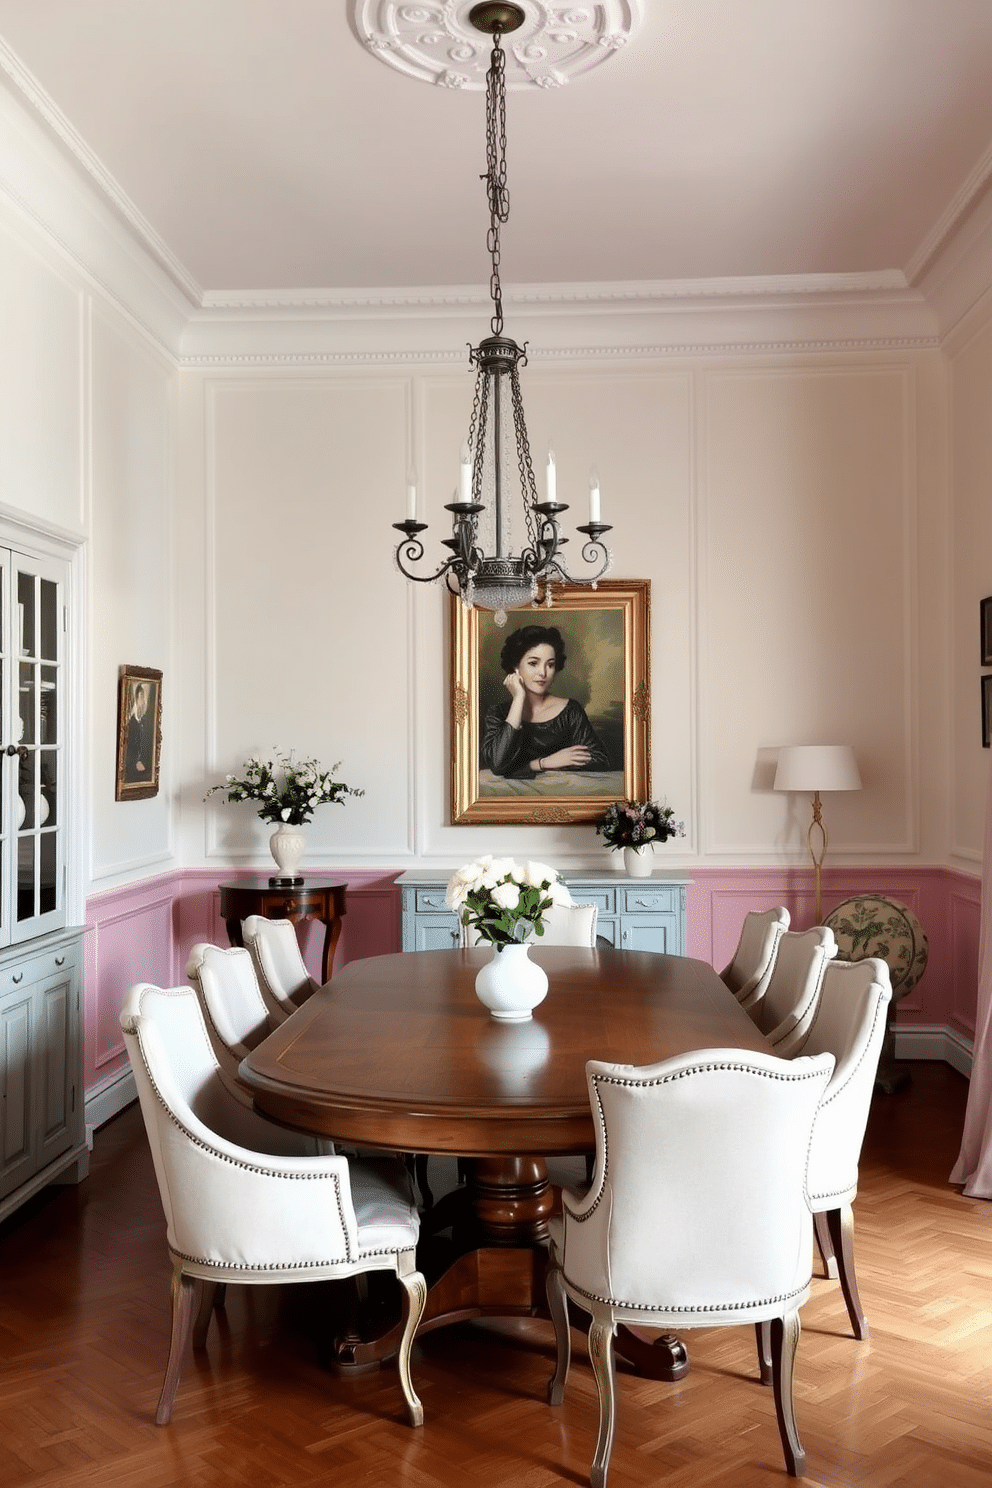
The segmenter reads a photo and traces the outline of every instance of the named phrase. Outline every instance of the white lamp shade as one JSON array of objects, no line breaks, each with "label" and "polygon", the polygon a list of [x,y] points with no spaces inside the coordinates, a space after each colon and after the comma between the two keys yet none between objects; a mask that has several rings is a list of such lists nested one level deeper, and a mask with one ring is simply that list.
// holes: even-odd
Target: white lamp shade
[{"label": "white lamp shade", "polygon": [[813,793],[817,792],[857,790],[861,788],[861,780],[853,749],[846,745],[808,745],[804,746],[784,746],[780,749],[774,784],[774,790]]}]

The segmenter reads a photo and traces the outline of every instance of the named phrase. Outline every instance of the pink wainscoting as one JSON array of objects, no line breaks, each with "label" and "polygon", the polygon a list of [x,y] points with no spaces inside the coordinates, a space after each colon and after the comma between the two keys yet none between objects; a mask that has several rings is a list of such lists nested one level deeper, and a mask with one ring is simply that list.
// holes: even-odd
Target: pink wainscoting
[{"label": "pink wainscoting", "polygon": [[[219,912],[219,880],[215,871],[193,870],[163,876],[92,896],[87,903],[85,1003],[85,1089],[90,1092],[128,1066],[117,1019],[128,987],[139,980],[166,986],[186,984],[185,967],[191,947],[200,940],[227,945],[227,931]],[[352,960],[401,950],[400,895],[393,882],[398,872],[334,870],[312,875],[343,880],[348,884],[347,907],[333,965],[339,967]],[[308,923],[300,935],[310,972],[318,976],[324,926]]]},{"label": "pink wainscoting", "polygon": [[[162,985],[183,984],[188,950],[198,941],[228,942],[220,915],[217,872],[191,869],[95,895],[87,903],[86,982],[85,1085],[87,1092],[113,1078],[127,1063],[117,1021],[123,998],[131,983],[144,979]],[[883,893],[906,904],[923,924],[931,948],[927,970],[917,987],[899,1005],[899,1022],[917,1027],[948,1028],[970,1043],[975,1024],[981,879],[947,869],[898,867],[838,868],[824,874],[823,897],[825,911],[846,898],[864,892]],[[812,873],[794,869],[694,869],[688,896],[688,953],[722,968],[731,958],[745,913],[783,903],[790,911],[795,928],[813,923]],[[354,960],[401,950],[400,895],[393,882],[399,871],[331,869],[313,875],[346,881],[349,902],[335,959],[336,968]],[[312,973],[318,974],[323,927],[309,924],[303,932],[304,953]]]},{"label": "pink wainscoting", "polygon": [[[916,987],[898,1005],[898,1022],[918,1026],[948,1027],[970,1042],[975,1026],[981,879],[943,868],[877,867],[828,869],[824,874],[822,888],[824,913],[848,897],[866,893],[883,894],[905,904],[922,924],[930,945],[927,969]],[[732,958],[745,912],[782,904],[791,912],[793,929],[813,924],[812,870],[712,869],[693,867],[693,882],[688,891],[687,953],[722,968]]]}]

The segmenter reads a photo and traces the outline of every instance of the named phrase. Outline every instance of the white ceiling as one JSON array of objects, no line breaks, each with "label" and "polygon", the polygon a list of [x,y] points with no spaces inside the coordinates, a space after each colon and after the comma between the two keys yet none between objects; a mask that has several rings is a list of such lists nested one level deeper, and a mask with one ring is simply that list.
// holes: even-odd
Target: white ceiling
[{"label": "white ceiling", "polygon": [[[507,103],[511,219],[503,234],[504,284],[602,283],[903,271],[912,282],[983,189],[992,168],[992,4],[987,0],[644,0],[644,18],[631,43],[601,66],[561,88],[510,92]],[[429,86],[383,65],[361,44],[349,22],[353,0],[0,0],[0,57],[5,85],[26,96],[92,173],[106,172],[112,189],[201,291],[381,289],[485,284],[488,278],[483,94]],[[424,10],[441,10],[453,0],[425,0]]]}]

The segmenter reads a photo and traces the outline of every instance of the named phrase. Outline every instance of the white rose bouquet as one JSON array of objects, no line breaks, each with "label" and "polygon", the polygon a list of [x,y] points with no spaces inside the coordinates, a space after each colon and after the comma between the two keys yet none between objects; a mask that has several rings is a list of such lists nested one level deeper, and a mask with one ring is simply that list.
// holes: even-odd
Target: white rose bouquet
[{"label": "white rose bouquet", "polygon": [[541,863],[528,862],[522,867],[509,858],[496,859],[488,855],[457,870],[448,883],[446,897],[449,908],[457,910],[462,924],[476,929],[482,938],[501,950],[504,946],[523,942],[532,934],[544,936],[543,915],[553,904],[571,903],[571,897],[554,870]]}]

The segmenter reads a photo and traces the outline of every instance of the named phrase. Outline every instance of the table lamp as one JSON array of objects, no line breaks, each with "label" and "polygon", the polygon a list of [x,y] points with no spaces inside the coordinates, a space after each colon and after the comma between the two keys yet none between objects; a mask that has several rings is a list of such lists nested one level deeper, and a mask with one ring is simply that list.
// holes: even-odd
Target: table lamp
[{"label": "table lamp", "polygon": [[[827,832],[822,820],[820,792],[861,789],[861,779],[852,747],[847,745],[799,745],[780,748],[774,784],[774,790],[813,793],[812,820],[806,836],[814,869],[814,902],[815,924],[822,924],[821,870],[828,843]],[[814,834],[819,831],[819,853],[816,849]]]}]

